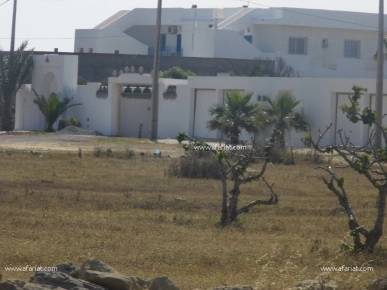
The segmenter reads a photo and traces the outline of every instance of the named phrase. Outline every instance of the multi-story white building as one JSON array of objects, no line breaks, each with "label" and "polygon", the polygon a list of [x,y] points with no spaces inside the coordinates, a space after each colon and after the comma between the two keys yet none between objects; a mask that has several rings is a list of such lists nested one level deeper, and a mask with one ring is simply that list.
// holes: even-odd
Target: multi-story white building
[{"label": "multi-story white building", "polygon": [[[373,58],[377,48],[377,14],[322,10],[287,8],[276,8],[264,9],[243,7],[243,8],[202,9],[194,7],[190,9],[178,8],[166,8],[162,10],[161,55],[180,55],[187,57],[253,59],[267,57],[271,59],[282,57],[304,77],[313,77],[374,78],[376,74],[376,64]],[[75,33],[75,52],[98,53],[153,54],[156,31],[156,9],[139,8],[129,11],[120,11],[92,29],[78,29]]]}]

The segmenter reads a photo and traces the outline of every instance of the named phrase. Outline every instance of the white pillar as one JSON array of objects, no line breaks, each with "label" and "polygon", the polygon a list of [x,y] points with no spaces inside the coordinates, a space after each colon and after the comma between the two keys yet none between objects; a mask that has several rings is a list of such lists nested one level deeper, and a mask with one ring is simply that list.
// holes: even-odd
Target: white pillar
[{"label": "white pillar", "polygon": [[121,134],[120,125],[120,112],[121,100],[122,84],[112,83],[108,82],[108,96],[107,98],[111,106],[110,105],[111,125],[111,135],[115,135],[116,136]]},{"label": "white pillar", "polygon": [[25,130],[25,128],[23,128],[24,108],[24,101],[27,94],[24,85],[18,92],[16,95],[15,108],[15,130]]}]

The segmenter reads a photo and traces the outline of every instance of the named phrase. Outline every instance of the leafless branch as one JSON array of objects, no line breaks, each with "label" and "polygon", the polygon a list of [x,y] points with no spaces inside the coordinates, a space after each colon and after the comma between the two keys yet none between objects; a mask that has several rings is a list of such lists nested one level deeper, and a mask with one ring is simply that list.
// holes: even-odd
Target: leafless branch
[{"label": "leafless branch", "polygon": [[278,204],[278,198],[277,194],[276,194],[273,189],[274,185],[274,182],[271,186],[262,175],[262,179],[270,190],[271,192],[271,197],[267,200],[256,200],[244,206],[237,211],[237,214],[246,213],[248,212],[250,208],[256,205],[274,205]]}]

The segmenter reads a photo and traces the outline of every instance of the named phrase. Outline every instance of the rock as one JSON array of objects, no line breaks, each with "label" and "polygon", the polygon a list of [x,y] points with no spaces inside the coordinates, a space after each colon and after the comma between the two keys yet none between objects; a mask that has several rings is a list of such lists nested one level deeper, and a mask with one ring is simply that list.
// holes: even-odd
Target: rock
[{"label": "rock", "polygon": [[161,277],[157,277],[151,280],[149,288],[149,290],[179,290],[179,289],[167,276],[163,276]]},{"label": "rock", "polygon": [[144,286],[148,286],[150,282],[149,280],[137,277],[130,277],[119,273],[115,270],[109,266],[100,261],[96,258],[92,258],[83,263],[80,270],[80,278],[90,282],[107,288],[113,290],[125,290],[129,289],[134,290],[141,290]]},{"label": "rock", "polygon": [[366,289],[369,290],[387,290],[387,276],[381,276],[376,279],[372,280],[372,282],[368,285]]},{"label": "rock", "polygon": [[303,290],[320,290],[323,286],[324,290],[337,290],[338,288],[336,282],[332,281],[326,281],[308,280],[307,280],[299,282],[296,286],[299,287],[296,289]]},{"label": "rock", "polygon": [[300,282],[296,284],[298,290],[319,290],[323,288],[325,290],[337,290],[338,288],[338,286],[336,282],[334,281],[325,281],[309,280],[305,280]]},{"label": "rock", "polygon": [[[46,285],[38,284],[28,283],[21,289],[24,290],[66,290],[66,289],[59,287]],[[73,288],[71,288],[75,290],[76,288],[77,287]]]},{"label": "rock", "polygon": [[80,272],[80,268],[79,268],[74,264],[71,262],[68,263],[60,264],[56,266],[56,271],[61,272],[76,278],[79,278]]},{"label": "rock", "polygon": [[72,135],[81,135],[98,136],[105,136],[100,132],[98,131],[88,130],[73,126],[68,126],[61,130],[59,130],[55,133],[57,134]]},{"label": "rock", "polygon": [[59,287],[66,289],[70,289],[85,290],[106,290],[106,288],[93,284],[89,282],[74,278],[62,272],[45,272],[37,271],[30,279],[30,283],[50,286]]},{"label": "rock", "polygon": [[176,200],[174,201],[181,202],[186,202],[186,199],[178,197],[173,198]]},{"label": "rock", "polygon": [[25,284],[25,282],[21,280],[16,280],[17,279],[13,280],[8,280],[4,282],[0,283],[0,290],[21,290]]},{"label": "rock", "polygon": [[245,285],[235,285],[231,286],[221,286],[209,289],[207,290],[251,290],[255,289],[251,286]]}]

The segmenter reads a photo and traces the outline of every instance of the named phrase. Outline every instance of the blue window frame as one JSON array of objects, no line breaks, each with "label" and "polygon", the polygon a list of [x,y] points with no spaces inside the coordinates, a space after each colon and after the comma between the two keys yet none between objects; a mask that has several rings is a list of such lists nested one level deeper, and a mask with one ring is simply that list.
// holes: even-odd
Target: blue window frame
[{"label": "blue window frame", "polygon": [[247,35],[243,37],[246,38],[244,39],[250,43],[252,43],[252,35]]},{"label": "blue window frame", "polygon": [[166,49],[166,34],[161,34],[160,43],[160,51],[165,51]]},{"label": "blue window frame", "polygon": [[179,54],[181,54],[181,48],[182,40],[181,36],[182,38],[181,34],[178,34],[177,37],[176,52]]}]

